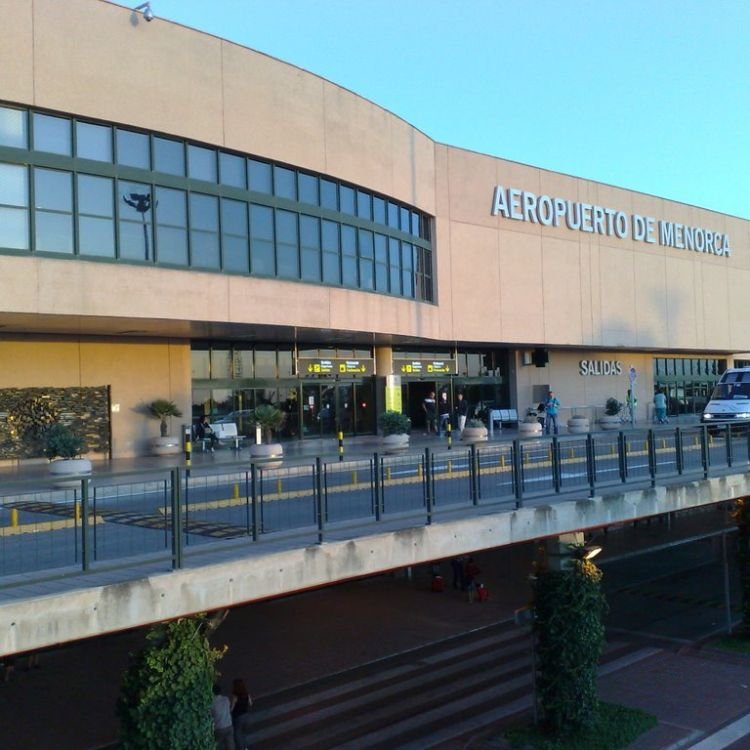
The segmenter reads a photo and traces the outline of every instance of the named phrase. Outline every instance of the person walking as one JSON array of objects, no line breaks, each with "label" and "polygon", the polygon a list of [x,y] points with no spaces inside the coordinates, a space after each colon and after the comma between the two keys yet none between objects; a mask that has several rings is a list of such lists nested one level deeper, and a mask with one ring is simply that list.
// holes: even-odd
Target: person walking
[{"label": "person walking", "polygon": [[457,399],[455,407],[456,423],[459,433],[463,431],[466,423],[468,412],[468,403],[464,398],[463,392],[459,392],[457,395]]},{"label": "person walking", "polygon": [[450,417],[450,407],[447,391],[442,391],[440,395],[438,410],[438,437],[441,437],[446,432]]},{"label": "person walking", "polygon": [[426,427],[426,434],[431,434],[436,431],[436,409],[437,407],[435,399],[435,391],[430,391],[428,396],[423,401],[422,407],[425,413]]},{"label": "person walking", "polygon": [[249,747],[248,735],[250,730],[249,722],[252,699],[242,678],[234,678],[232,686],[232,694],[230,700],[230,707],[234,734],[235,750],[247,750]]},{"label": "person walking", "polygon": [[550,390],[544,403],[545,423],[545,434],[549,434],[553,430],[556,436],[558,433],[558,414],[560,405],[560,401],[556,397],[554,392]]},{"label": "person walking", "polygon": [[235,750],[233,725],[229,698],[222,694],[221,684],[217,683],[213,687],[213,691],[214,697],[212,703],[211,710],[214,726],[214,736],[216,743],[216,750]]},{"label": "person walking", "polygon": [[660,424],[664,424],[668,423],[667,412],[667,397],[661,389],[654,394],[654,404],[656,421]]}]

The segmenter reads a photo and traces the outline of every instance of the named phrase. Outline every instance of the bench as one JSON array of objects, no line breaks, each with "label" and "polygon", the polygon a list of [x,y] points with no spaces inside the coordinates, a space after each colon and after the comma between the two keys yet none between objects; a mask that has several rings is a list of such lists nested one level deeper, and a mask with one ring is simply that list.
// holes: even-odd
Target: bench
[{"label": "bench", "polygon": [[245,439],[245,436],[239,435],[236,423],[231,422],[229,423],[216,423],[210,425],[219,441],[220,445],[224,443],[232,443],[235,450],[239,450],[242,443]]}]

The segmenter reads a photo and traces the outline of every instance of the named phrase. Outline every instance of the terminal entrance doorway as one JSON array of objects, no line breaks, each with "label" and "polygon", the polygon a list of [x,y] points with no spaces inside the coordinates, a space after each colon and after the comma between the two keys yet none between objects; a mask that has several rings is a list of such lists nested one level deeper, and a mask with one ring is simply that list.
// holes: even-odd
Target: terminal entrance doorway
[{"label": "terminal entrance doorway", "polygon": [[375,432],[375,410],[373,382],[369,380],[352,382],[324,382],[306,383],[302,385],[302,412],[303,438],[335,437],[339,431],[348,436],[371,434]]}]

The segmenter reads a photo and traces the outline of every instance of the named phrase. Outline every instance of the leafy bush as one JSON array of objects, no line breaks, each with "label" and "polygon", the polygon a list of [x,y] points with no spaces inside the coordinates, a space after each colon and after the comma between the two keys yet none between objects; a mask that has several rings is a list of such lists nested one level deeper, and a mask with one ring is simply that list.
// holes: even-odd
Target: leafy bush
[{"label": "leafy bush", "polygon": [[609,416],[615,416],[621,412],[622,406],[624,405],[615,398],[611,397],[606,400],[605,407],[605,414]]},{"label": "leafy bush", "polygon": [[168,433],[167,417],[182,417],[182,412],[173,401],[162,399],[158,399],[147,404],[147,412],[153,417],[160,420],[160,433],[162,437],[166,437]]},{"label": "leafy bush", "polygon": [[389,410],[382,413],[378,419],[378,425],[384,436],[403,434],[408,434],[410,427],[410,421],[409,417],[402,413],[393,410]]},{"label": "leafy bush", "polygon": [[123,677],[117,708],[121,733],[119,750],[213,750],[215,744],[210,710],[213,697],[212,688],[216,676],[215,663],[223,654],[223,650],[211,649],[206,634],[207,623],[205,618],[198,616],[156,625],[148,633],[146,646],[137,655],[131,655],[131,663]]},{"label": "leafy bush", "polygon": [[253,426],[260,426],[264,436],[264,440],[268,443],[272,441],[273,431],[281,428],[286,420],[286,414],[277,407],[272,404],[264,404],[257,407],[249,418],[249,420]]},{"label": "leafy bush", "polygon": [[76,433],[73,429],[66,425],[58,423],[50,426],[46,431],[44,435],[44,453],[47,458],[51,460],[58,457],[66,459],[70,459],[78,457],[86,448],[85,442],[81,436]]}]

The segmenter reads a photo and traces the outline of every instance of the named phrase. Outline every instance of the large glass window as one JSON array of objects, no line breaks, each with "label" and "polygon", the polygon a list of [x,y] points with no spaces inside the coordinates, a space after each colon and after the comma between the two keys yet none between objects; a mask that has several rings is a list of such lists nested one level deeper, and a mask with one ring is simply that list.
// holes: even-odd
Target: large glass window
[{"label": "large glass window", "polygon": [[0,107],[0,145],[24,149],[28,147],[27,123],[27,111],[4,107]]},{"label": "large glass window", "polygon": [[156,257],[159,262],[178,265],[187,265],[188,259],[187,218],[186,195],[185,191],[161,187],[156,187]]},{"label": "large glass window", "polygon": [[188,176],[192,179],[207,181],[216,183],[217,179],[217,175],[216,152],[212,149],[202,147],[193,145],[188,145]]},{"label": "large glass window", "polygon": [[154,170],[164,173],[181,176],[185,176],[185,159],[183,142],[160,137],[154,137],[153,141],[154,155]]},{"label": "large glass window", "polygon": [[370,290],[374,289],[374,252],[373,233],[367,230],[359,229],[359,280],[361,288]]},{"label": "large glass window", "polygon": [[243,189],[246,189],[246,175],[245,158],[236,155],[220,152],[219,157],[219,177],[222,184]]},{"label": "large glass window", "polygon": [[119,219],[118,224],[119,254],[121,258],[131,260],[150,261],[154,260],[153,245],[153,210],[152,189],[150,185],[132,182],[118,181],[118,204]]},{"label": "large glass window", "polygon": [[296,200],[297,196],[295,174],[293,170],[281,166],[275,165],[273,170],[274,188],[274,194],[279,197],[285,198],[291,200]]},{"label": "large glass window", "polygon": [[306,203],[312,205],[318,205],[320,201],[318,192],[319,184],[318,178],[313,175],[300,172],[298,175],[298,186],[299,202]]},{"label": "large glass window", "polygon": [[150,169],[150,153],[149,138],[146,134],[137,132],[120,129],[116,129],[116,159],[118,164],[143,169]]},{"label": "large glass window", "polygon": [[389,265],[390,287],[391,293],[400,295],[402,290],[400,254],[400,241],[395,238],[388,238],[389,256]]},{"label": "large glass window", "polygon": [[321,206],[324,208],[336,211],[338,208],[338,187],[336,183],[321,177],[320,183],[321,201]]},{"label": "large glass window", "polygon": [[366,220],[372,220],[372,198],[370,194],[361,190],[357,190],[357,216]]},{"label": "large glass window", "polygon": [[273,217],[273,209],[251,203],[250,210],[250,238],[251,260],[251,272],[258,275],[273,276],[276,270],[275,263]]},{"label": "large glass window", "polygon": [[72,155],[71,126],[71,120],[39,113],[33,113],[33,146],[35,150],[53,153],[68,156]]},{"label": "large glass window", "polygon": [[115,258],[114,198],[113,179],[80,174],[77,177],[78,203],[78,239],[80,254]]},{"label": "large glass window", "polygon": [[323,281],[327,283],[337,285],[341,283],[340,254],[339,229],[339,224],[333,221],[323,220],[321,223],[321,241],[323,253]]},{"label": "large glass window", "polygon": [[357,235],[355,228],[347,225],[341,225],[342,272],[342,277],[344,286],[357,287],[358,285]]},{"label": "large glass window", "polygon": [[37,168],[34,170],[35,246],[38,251],[70,254],[74,253],[73,234],[73,198],[72,173],[63,171]]},{"label": "large glass window", "polygon": [[216,269],[220,268],[219,223],[218,214],[218,199],[213,196],[204,195],[193,193],[190,197],[190,229],[191,265],[196,267]]},{"label": "large glass window", "polygon": [[356,215],[355,191],[351,187],[344,185],[340,185],[339,189],[340,211],[350,215]]},{"label": "large glass window", "polygon": [[302,280],[313,281],[321,281],[321,254],[320,231],[320,220],[314,217],[300,215],[301,268]]},{"label": "large glass window", "polygon": [[106,162],[112,162],[112,127],[82,122],[76,122],[76,153],[77,157]]},{"label": "large glass window", "polygon": [[384,292],[388,292],[388,250],[387,239],[384,235],[375,233],[374,237],[375,249],[375,288],[379,291]]},{"label": "large glass window", "polygon": [[297,220],[297,214],[288,211],[276,210],[276,239],[277,261],[277,276],[288,278],[299,279],[299,254]]},{"label": "large glass window", "polygon": [[248,163],[249,190],[271,195],[273,193],[273,189],[271,165],[268,163],[251,159]]},{"label": "large glass window", "polygon": [[222,199],[221,206],[222,250],[223,266],[225,270],[245,273],[249,272],[249,253],[247,207],[244,202],[227,199]]},{"label": "large glass window", "polygon": [[415,294],[414,275],[413,246],[408,243],[402,243],[402,251],[401,255],[402,265],[402,283],[403,295],[407,297],[413,298]]},{"label": "large glass window", "polygon": [[0,163],[0,248],[29,250],[28,173],[27,167],[18,165],[4,164]]}]

